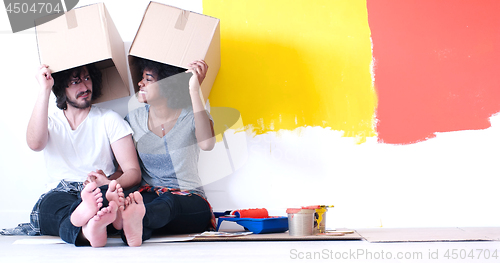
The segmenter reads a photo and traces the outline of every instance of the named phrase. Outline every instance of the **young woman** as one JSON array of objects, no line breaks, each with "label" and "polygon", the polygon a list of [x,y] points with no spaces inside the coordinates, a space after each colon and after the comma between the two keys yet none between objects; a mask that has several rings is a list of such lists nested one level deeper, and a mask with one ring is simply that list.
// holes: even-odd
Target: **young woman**
[{"label": "young woman", "polygon": [[124,239],[131,246],[137,246],[154,234],[176,234],[202,232],[213,227],[214,220],[210,205],[207,201],[197,169],[200,150],[210,150],[214,147],[215,139],[211,117],[205,110],[200,94],[200,84],[205,77],[208,67],[204,61],[193,61],[186,70],[148,60],[143,60],[139,62],[142,79],[139,83],[138,100],[146,105],[129,113],[125,119],[134,131],[133,137],[135,142],[142,173],[142,181],[140,189],[127,197],[123,213]]}]

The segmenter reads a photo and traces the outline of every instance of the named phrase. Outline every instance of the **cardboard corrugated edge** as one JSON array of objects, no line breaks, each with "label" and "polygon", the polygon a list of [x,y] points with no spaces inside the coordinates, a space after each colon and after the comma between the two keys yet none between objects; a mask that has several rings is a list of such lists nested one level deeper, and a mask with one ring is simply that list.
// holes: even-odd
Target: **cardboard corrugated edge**
[{"label": "cardboard corrugated edge", "polygon": [[[135,36],[131,44],[128,52],[129,56],[131,55],[132,48],[133,48],[136,41],[137,35],[143,24],[145,16],[144,15],[146,13],[150,6],[152,2],[151,0],[150,2],[147,7],[146,7],[144,11],[143,16],[140,23]],[[129,58],[129,66],[130,64],[130,57]]]},{"label": "cardboard corrugated edge", "polygon": [[[207,101],[211,90],[215,82],[219,70],[221,65],[220,42],[220,20],[218,20],[217,26],[214,31],[214,36],[211,43],[206,52],[205,61],[209,66],[207,74],[201,86],[202,95],[203,97],[203,101]],[[213,73],[214,69],[217,72]],[[216,52],[212,50],[218,50]]]},{"label": "cardboard corrugated edge", "polygon": [[[104,91],[104,84],[102,96],[92,103],[97,103],[130,96],[130,85],[128,75],[128,68],[124,44],[122,39],[109,13],[102,2],[99,5],[99,9],[104,15],[101,16],[102,22],[107,38],[108,51],[111,55],[111,59],[114,65],[114,68],[103,69],[103,84],[106,80],[108,89]],[[121,79],[122,83],[116,80],[117,78]],[[119,76],[115,76],[117,72]],[[124,88],[120,88],[120,86],[124,86]]]}]

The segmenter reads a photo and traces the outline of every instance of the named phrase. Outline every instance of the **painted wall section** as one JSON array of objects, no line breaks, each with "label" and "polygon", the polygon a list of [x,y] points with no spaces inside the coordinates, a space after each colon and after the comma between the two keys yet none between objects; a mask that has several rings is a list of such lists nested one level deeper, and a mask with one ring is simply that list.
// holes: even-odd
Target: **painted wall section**
[{"label": "painted wall section", "polygon": [[221,68],[209,98],[212,106],[231,107],[239,110],[246,128],[258,134],[282,130],[294,130],[299,127],[312,126],[329,127],[333,130],[344,131],[344,136],[357,137],[361,143],[367,137],[375,136],[373,119],[377,101],[372,82],[370,67],[372,60],[370,33],[368,25],[366,4],[365,0],[321,1],[286,1],[282,0],[270,1],[264,0],[242,1],[203,0],[203,13],[221,19]]},{"label": "painted wall section", "polygon": [[409,144],[435,137],[435,132],[443,132],[484,129],[490,127],[489,117],[500,111],[500,17],[497,13],[500,9],[500,0],[407,0],[403,1],[391,0],[367,0],[369,24],[371,29],[373,42],[373,54],[375,61],[375,87],[377,91],[379,102],[376,115],[378,119],[377,130],[380,142],[395,144]]}]

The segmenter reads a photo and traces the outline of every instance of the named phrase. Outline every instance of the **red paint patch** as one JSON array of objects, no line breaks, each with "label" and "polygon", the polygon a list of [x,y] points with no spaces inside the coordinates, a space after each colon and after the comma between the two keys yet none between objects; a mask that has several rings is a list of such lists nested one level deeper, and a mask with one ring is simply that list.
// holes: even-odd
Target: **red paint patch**
[{"label": "red paint patch", "polygon": [[490,127],[489,117],[500,111],[500,17],[497,13],[500,9],[500,0],[490,0],[367,0],[368,16],[373,42],[373,54],[375,61],[375,86],[378,95],[377,130],[380,142],[395,144],[408,144],[434,137],[436,132],[484,129]]}]

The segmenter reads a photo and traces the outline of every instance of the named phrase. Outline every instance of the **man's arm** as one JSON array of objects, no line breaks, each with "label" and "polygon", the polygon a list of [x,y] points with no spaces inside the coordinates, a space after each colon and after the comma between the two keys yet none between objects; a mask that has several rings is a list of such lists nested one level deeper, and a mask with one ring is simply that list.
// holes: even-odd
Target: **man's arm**
[{"label": "man's arm", "polygon": [[52,87],[54,84],[54,80],[51,75],[50,71],[46,65],[41,65],[36,75],[38,81],[40,86],[38,97],[30,119],[28,125],[26,136],[28,146],[35,151],[40,151],[44,149],[48,141],[48,104]]}]

